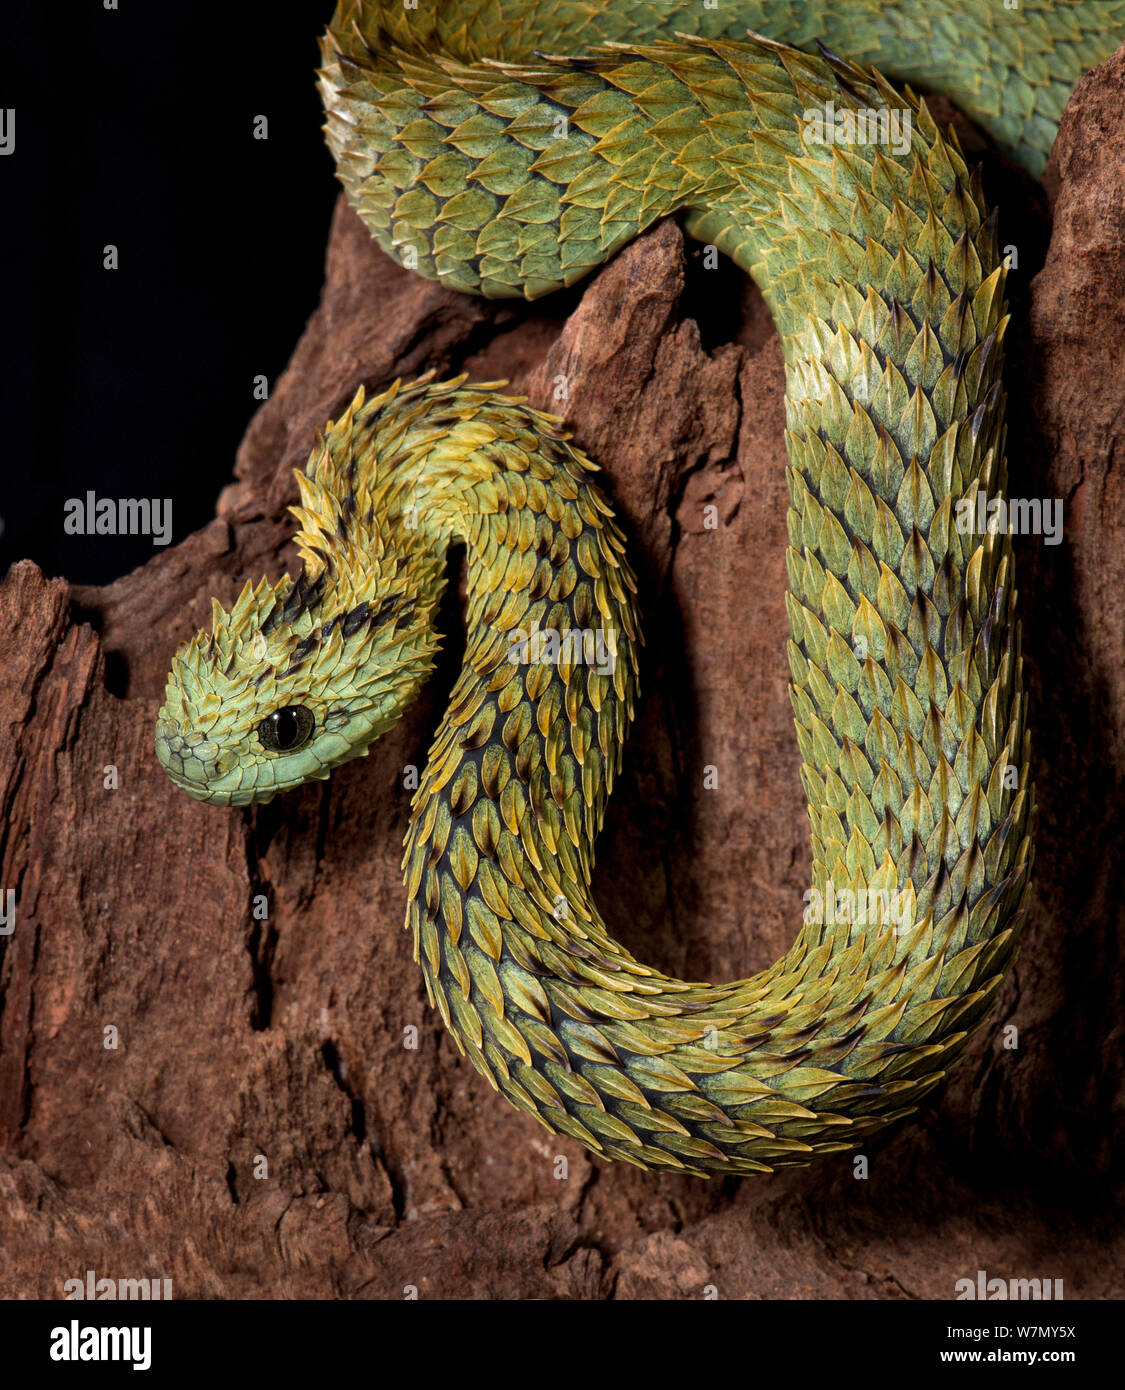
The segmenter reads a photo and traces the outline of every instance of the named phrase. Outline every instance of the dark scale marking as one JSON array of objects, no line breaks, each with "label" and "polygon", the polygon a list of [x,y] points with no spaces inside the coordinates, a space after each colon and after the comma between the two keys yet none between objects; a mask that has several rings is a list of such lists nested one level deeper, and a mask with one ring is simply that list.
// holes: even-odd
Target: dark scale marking
[{"label": "dark scale marking", "polygon": [[332,555],[316,547],[310,547],[310,552],[321,561],[328,576],[334,575],[335,571],[335,563]]},{"label": "dark scale marking", "polygon": [[829,48],[820,38],[815,38],[815,42],[821,53],[830,63],[839,64],[843,64],[844,60],[836,53]]},{"label": "dark scale marking", "polygon": [[460,741],[459,746],[463,751],[470,752],[482,748],[492,741],[493,726],[487,723],[483,723],[474,731],[470,733]]},{"label": "dark scale marking", "polygon": [[[294,592],[293,612],[288,619],[290,623],[295,622],[298,618],[320,606],[323,601],[325,576],[321,575],[310,583],[303,574]],[[287,601],[286,607],[287,613],[291,605]]]},{"label": "dark scale marking", "polygon": [[[605,61],[596,57],[573,56],[569,55],[562,56],[538,49],[532,49],[533,55],[538,58],[555,66],[563,66],[584,72],[597,71],[599,62]],[[559,103],[552,101],[546,93],[539,99],[559,107]]]},{"label": "dark scale marking", "polygon": [[293,673],[305,660],[311,652],[320,645],[320,633],[315,633],[301,641],[293,651],[288,668],[284,674],[287,676]]},{"label": "dark scale marking", "polygon": [[276,600],[273,605],[262,621],[260,630],[263,635],[269,635],[279,625],[282,607]]},{"label": "dark scale marking", "polygon": [[474,807],[477,797],[476,789],[467,779],[462,781],[457,791],[451,798],[449,803],[452,816],[459,819]]},{"label": "dark scale marking", "polygon": [[343,635],[345,639],[349,638],[368,620],[369,612],[369,605],[365,600],[352,609],[346,616],[343,623]]},{"label": "dark scale marking", "polygon": [[374,629],[382,625],[391,618],[397,606],[397,599],[389,598],[383,600],[377,609],[372,612],[369,619],[370,626]]},{"label": "dark scale marking", "polygon": [[324,576],[322,575],[310,583],[303,573],[280,606],[276,603],[262,623],[261,632],[266,635],[277,629],[283,623],[290,627],[303,613],[310,612],[323,601]]},{"label": "dark scale marking", "polygon": [[398,596],[385,599],[371,614],[369,620],[372,630],[388,623],[392,629],[407,622],[414,614],[417,604],[415,599],[401,600]]}]

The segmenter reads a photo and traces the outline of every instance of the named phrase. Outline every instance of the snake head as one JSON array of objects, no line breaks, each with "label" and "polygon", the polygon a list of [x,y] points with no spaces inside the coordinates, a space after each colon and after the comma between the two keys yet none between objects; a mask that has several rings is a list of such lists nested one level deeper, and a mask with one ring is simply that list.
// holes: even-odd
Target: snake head
[{"label": "snake head", "polygon": [[174,658],[156,728],[155,752],[174,782],[193,797],[213,803],[239,805],[265,801],[307,780],[327,778],[334,766],[361,754],[402,715],[431,671],[438,642],[432,618],[443,584],[441,554],[413,524],[407,501],[374,493],[374,468],[360,468],[381,397],[366,405],[362,387],[342,416],[319,435],[305,470],[296,473],[301,505],[289,508],[302,524],[294,539],[305,566],[296,582],[286,575],[274,586],[247,583],[230,612],[212,599],[212,626],[183,645]]},{"label": "snake head", "polygon": [[318,578],[283,579],[272,590],[264,578],[255,588],[249,581],[229,614],[213,599],[213,625],[183,645],[174,658],[156,728],[156,755],[176,785],[198,800],[239,806],[264,801],[307,780],[327,778],[334,766],[361,754],[399,718],[430,671],[435,647],[429,604],[383,585],[373,573],[361,587],[326,586],[323,570]]}]

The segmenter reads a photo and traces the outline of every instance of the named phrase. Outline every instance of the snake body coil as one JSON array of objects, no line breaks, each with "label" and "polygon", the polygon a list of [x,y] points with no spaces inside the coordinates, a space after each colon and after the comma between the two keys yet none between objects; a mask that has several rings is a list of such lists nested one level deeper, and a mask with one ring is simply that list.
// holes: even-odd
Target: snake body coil
[{"label": "snake body coil", "polygon": [[409,8],[344,1],[322,44],[328,137],[353,203],[388,253],[462,291],[532,297],[582,277],[646,225],[674,211],[757,279],[781,331],[786,360],[792,699],[812,831],[814,892],[792,949],[761,975],[723,986],[679,982],[635,961],[608,933],[589,894],[593,852],[637,694],[636,588],[610,508],[556,421],[487,386],[423,381],[355,401],[318,442],[300,482],[302,578],[250,587],[174,658],[156,749],[174,780],[194,796],[231,805],[262,801],[363,751],[407,706],[431,668],[447,547],[462,540],[468,551],[468,650],[414,801],[404,860],[409,918],[430,999],[472,1063],[515,1104],[609,1159],[692,1172],[766,1172],[850,1147],[918,1106],[980,1022],[1012,956],[1029,891],[1033,806],[1010,535],[961,529],[958,519],[1005,491],[1002,360],[1005,270],[979,184],[920,100],[828,50],[949,90],[1010,154],[1040,172],[1065,100],[1080,72],[1112,50],[1125,5],[945,4],[586,4],[483,0]]}]

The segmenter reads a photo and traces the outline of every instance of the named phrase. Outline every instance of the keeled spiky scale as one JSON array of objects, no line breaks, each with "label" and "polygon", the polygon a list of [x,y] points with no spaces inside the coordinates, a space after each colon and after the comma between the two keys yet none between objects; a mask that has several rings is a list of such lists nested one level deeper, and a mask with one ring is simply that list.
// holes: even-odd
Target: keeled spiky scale
[{"label": "keeled spiky scale", "polygon": [[[595,8],[567,0],[469,0],[417,9],[342,1],[323,45],[328,134],[344,184],[382,246],[457,288],[531,297],[579,278],[650,221],[674,209],[759,279],[786,347],[791,691],[814,849],[810,912],[789,953],[758,977],[722,986],[686,984],[641,965],[611,938],[589,895],[592,854],[636,696],[635,585],[611,511],[556,423],[489,389],[424,382],[354,404],[318,445],[300,492],[302,585],[249,589],[175,660],[159,734],[160,755],[190,792],[218,800],[260,799],[305,776],[306,755],[272,756],[254,744],[253,729],[280,701],[315,706],[314,775],[364,747],[409,701],[429,666],[443,553],[455,536],[470,552],[467,655],[416,796],[403,860],[410,924],[430,999],[472,1063],[516,1105],[607,1158],[695,1173],[768,1171],[856,1145],[926,1097],[982,1018],[1010,960],[1028,897],[1033,808],[1010,537],[961,532],[957,504],[1005,491],[1001,348],[1008,321],[993,222],[957,146],[909,91],[901,96],[863,62],[949,91],[999,142],[1038,171],[1062,103],[1082,68],[1109,52],[1125,19],[1123,0],[1059,10],[1025,0],[1018,14],[967,0],[926,7],[785,0],[708,10],[692,2]],[[829,102],[849,111],[894,109],[911,122],[904,143],[817,143],[806,116]],[[777,37],[846,51],[851,62],[787,48]],[[254,675],[264,636],[285,672]],[[534,57],[532,49],[586,54],[571,64]],[[402,614],[389,646],[377,619]],[[354,742],[341,753],[331,721]]]}]

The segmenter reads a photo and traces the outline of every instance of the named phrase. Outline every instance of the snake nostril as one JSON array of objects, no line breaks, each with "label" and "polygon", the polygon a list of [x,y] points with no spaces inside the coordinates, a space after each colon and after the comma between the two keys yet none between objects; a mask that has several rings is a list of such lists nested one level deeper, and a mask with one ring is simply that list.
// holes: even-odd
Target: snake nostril
[{"label": "snake nostril", "polygon": [[155,748],[158,759],[165,768],[184,781],[199,785],[212,781],[220,772],[220,745],[199,732],[186,731],[170,723],[159,722],[156,729]]}]

